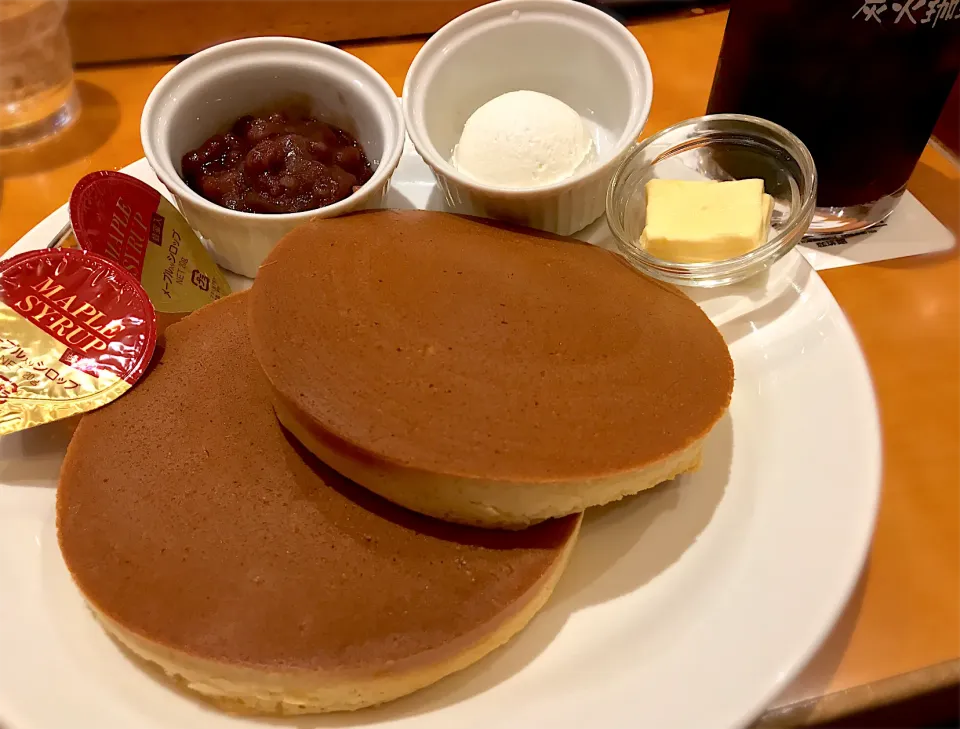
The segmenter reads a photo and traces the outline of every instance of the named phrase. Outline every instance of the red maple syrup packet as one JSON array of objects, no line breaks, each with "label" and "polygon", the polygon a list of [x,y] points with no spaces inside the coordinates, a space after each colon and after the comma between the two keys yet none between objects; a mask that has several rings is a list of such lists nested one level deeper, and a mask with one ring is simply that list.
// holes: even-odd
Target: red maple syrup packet
[{"label": "red maple syrup packet", "polygon": [[0,262],[0,435],[93,410],[114,400],[128,390],[143,374],[153,353],[157,339],[155,310],[138,281],[114,262],[93,253],[75,249],[53,249],[25,253]]},{"label": "red maple syrup packet", "polygon": [[135,178],[120,172],[102,171],[86,175],[75,186],[70,197],[69,208],[73,232],[79,247],[113,260],[135,277],[147,292],[159,315],[185,315],[230,293],[230,288],[220,269],[177,209],[155,189]]}]

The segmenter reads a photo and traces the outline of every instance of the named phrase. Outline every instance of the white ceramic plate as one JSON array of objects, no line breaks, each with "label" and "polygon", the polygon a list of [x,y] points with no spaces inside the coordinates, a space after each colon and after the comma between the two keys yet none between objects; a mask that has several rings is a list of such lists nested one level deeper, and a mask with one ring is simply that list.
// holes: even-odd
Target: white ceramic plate
[{"label": "white ceramic plate", "polygon": [[[794,251],[761,280],[696,296],[727,338],[737,367],[733,405],[708,440],[702,470],[616,505],[590,511],[569,568],[550,603],[521,635],[481,663],[408,698],[363,713],[284,720],[238,719],[213,710],[136,665],[100,630],[68,576],[56,543],[54,509],[56,477],[69,435],[57,423],[0,439],[0,725],[7,729],[235,729],[243,727],[323,727],[374,725],[428,729],[587,727],[598,729],[743,726],[759,713],[816,649],[846,601],[868,549],[879,495],[880,457],[878,417],[868,371],[846,319],[816,273]],[[408,148],[398,168],[388,203],[396,207],[441,207],[442,200],[424,163]],[[40,223],[11,252],[45,246],[67,220],[65,206]],[[156,181],[143,159],[126,170],[156,186]],[[607,244],[605,225],[598,222],[584,233],[592,242]]]}]

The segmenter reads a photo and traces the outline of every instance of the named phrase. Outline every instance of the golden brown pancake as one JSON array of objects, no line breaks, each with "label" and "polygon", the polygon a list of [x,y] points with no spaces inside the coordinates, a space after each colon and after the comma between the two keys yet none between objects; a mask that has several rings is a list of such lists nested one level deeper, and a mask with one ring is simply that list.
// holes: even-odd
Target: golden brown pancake
[{"label": "golden brown pancake", "polygon": [[443,519],[485,526],[514,528],[618,499],[698,466],[702,441],[729,405],[733,381],[732,361],[721,335],[697,305],[678,290],[641,275],[613,253],[578,242],[443,213],[414,211],[379,211],[310,223],[286,235],[262,266],[252,288],[251,333],[255,352],[273,388],[279,418],[302,442],[335,469],[396,503]]},{"label": "golden brown pancake", "polygon": [[406,511],[350,483],[317,461],[282,429],[273,412],[270,390],[252,354],[246,327],[248,295],[240,293],[210,305],[167,329],[167,347],[155,369],[125,397],[84,419],[69,446],[57,496],[58,535],[63,557],[79,588],[108,631],[137,654],[224,708],[245,711],[295,713],[359,708],[405,695],[473,662],[513,636],[545,602],[563,568],[579,527],[579,518],[566,519],[521,532],[493,532],[447,524]]}]

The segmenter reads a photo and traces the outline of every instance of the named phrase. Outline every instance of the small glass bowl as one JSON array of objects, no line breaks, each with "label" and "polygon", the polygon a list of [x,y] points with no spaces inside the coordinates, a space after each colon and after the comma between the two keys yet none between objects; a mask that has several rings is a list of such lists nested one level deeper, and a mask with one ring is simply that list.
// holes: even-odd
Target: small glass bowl
[{"label": "small glass bowl", "polygon": [[[619,248],[631,264],[652,277],[674,284],[707,288],[731,284],[761,272],[792,249],[808,230],[814,211],[817,182],[816,168],[810,153],[799,138],[775,123],[756,117],[734,114],[717,114],[690,119],[666,129],[639,144],[623,161],[614,175],[607,192],[606,217]],[[678,263],[651,256],[640,244],[646,213],[645,183],[654,178],[722,181],[755,178],[763,179],[766,191],[775,200],[767,242],[751,252],[734,258],[710,262]]]}]

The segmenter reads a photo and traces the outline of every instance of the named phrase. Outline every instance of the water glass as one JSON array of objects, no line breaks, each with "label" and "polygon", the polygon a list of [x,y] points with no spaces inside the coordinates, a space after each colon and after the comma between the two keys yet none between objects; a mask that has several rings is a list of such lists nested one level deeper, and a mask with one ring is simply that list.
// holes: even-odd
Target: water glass
[{"label": "water glass", "polygon": [[0,147],[10,147],[34,143],[50,136],[72,123],[79,114],[79,103],[75,85],[69,41],[64,22],[67,0],[0,0]]}]

